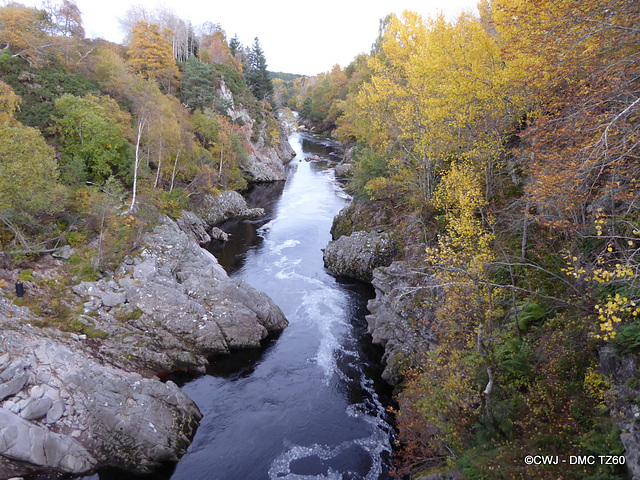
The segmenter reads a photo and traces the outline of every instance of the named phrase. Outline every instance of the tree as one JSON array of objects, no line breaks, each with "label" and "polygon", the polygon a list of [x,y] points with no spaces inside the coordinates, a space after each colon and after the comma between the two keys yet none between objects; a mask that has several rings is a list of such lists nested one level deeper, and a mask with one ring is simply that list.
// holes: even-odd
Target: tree
[{"label": "tree", "polygon": [[81,13],[75,1],[71,0],[63,0],[59,1],[47,0],[43,2],[43,8],[48,16],[48,27],[52,36],[71,37],[77,39],[83,39],[85,35]]},{"label": "tree", "polygon": [[223,64],[235,69],[240,73],[242,72],[242,66],[241,61],[234,56],[227,44],[224,31],[218,30],[202,38],[199,53],[200,60],[204,63],[213,64],[211,63]]},{"label": "tree", "polygon": [[349,122],[356,137],[367,142],[390,157],[390,179],[377,182],[385,185],[390,181],[396,186],[399,194],[420,203],[429,202],[441,171],[454,159],[473,159],[482,164],[487,197],[492,193],[491,183],[493,170],[503,155],[503,146],[509,123],[518,109],[519,101],[504,72],[505,67],[497,42],[475,18],[464,14],[453,24],[440,17],[425,22],[418,14],[405,11],[401,17],[391,16],[385,24],[385,30],[379,42],[376,53],[369,58],[368,64],[371,71],[371,79],[363,84],[354,100],[347,103]]},{"label": "tree", "polygon": [[181,90],[183,103],[192,109],[203,108],[211,106],[215,98],[215,90],[211,70],[208,65],[199,61],[197,58],[193,57],[186,62],[182,76],[181,83]]},{"label": "tree", "polygon": [[178,70],[174,60],[172,43],[170,39],[173,34],[169,29],[162,29],[156,23],[137,22],[133,28],[131,42],[129,48],[129,64],[132,71],[146,78],[155,80],[166,92],[171,93],[178,77]]},{"label": "tree", "polygon": [[[74,183],[82,181],[86,178],[97,183],[104,183],[110,176],[121,174],[126,171],[129,161],[130,147],[125,135],[124,129],[104,106],[100,105],[98,98],[90,96],[83,98],[65,94],[55,102],[55,109],[56,115],[53,130],[59,136],[64,159],[63,169],[65,180]],[[114,103],[110,103],[111,111],[114,107]]]},{"label": "tree", "polygon": [[14,127],[18,123],[13,114],[19,109],[20,101],[20,97],[16,95],[11,86],[0,80],[0,124],[6,124]]},{"label": "tree", "polygon": [[229,189],[244,189],[247,185],[240,168],[247,160],[247,147],[245,139],[228,120],[225,116],[219,115],[209,109],[204,111],[196,110],[192,117],[192,126],[199,142],[210,156],[209,166],[216,169],[215,181],[219,186]]},{"label": "tree", "polygon": [[0,43],[11,51],[13,55],[23,58],[36,67],[45,64],[47,55],[46,48],[51,42],[45,30],[47,17],[44,11],[33,8],[27,8],[15,2],[0,8]]},{"label": "tree", "polygon": [[54,212],[60,207],[61,191],[57,185],[58,171],[53,149],[47,145],[39,130],[21,125],[10,125],[6,123],[0,123],[0,178],[0,218],[7,224],[33,222],[36,216]]},{"label": "tree", "polygon": [[258,38],[256,37],[252,46],[246,54],[245,59],[244,74],[245,80],[250,90],[255,97],[260,100],[266,100],[269,96],[273,94],[273,85],[267,67],[266,59],[263,52]]},{"label": "tree", "polygon": [[612,215],[620,203],[631,206],[636,202],[640,170],[637,159],[640,128],[640,88],[637,81],[640,69],[637,52],[639,35],[640,5],[632,0],[585,1],[578,4],[567,1],[532,0],[523,5],[511,0],[502,0],[491,6],[516,83],[525,84],[536,101],[536,109],[530,114],[528,127],[523,135],[527,147],[522,159],[533,179],[527,191],[539,214],[533,219],[541,223],[584,232],[591,229],[593,205],[600,204]]},{"label": "tree", "polygon": [[237,55],[241,55],[242,51],[242,46],[240,41],[236,33],[229,43],[229,48],[231,53],[234,58],[237,58]]}]

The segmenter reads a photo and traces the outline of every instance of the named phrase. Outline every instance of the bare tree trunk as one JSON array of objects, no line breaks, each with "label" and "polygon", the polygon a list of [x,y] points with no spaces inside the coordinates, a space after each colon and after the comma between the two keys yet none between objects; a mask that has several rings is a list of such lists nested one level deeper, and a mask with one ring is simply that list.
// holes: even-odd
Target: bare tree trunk
[{"label": "bare tree trunk", "polygon": [[484,391],[486,412],[487,419],[491,422],[493,422],[493,417],[491,407],[491,397],[493,386],[493,378],[492,371],[491,367],[487,367],[487,373],[489,379]]},{"label": "bare tree trunk", "polygon": [[528,238],[528,225],[529,221],[528,217],[528,213],[530,206],[530,201],[527,201],[525,207],[523,223],[523,229],[521,247],[521,256],[524,260],[526,254]]},{"label": "bare tree trunk", "polygon": [[160,141],[158,157],[158,163],[155,181],[154,184],[154,188],[157,188],[158,186],[160,175],[162,164],[162,141]]},{"label": "bare tree trunk", "polygon": [[222,172],[223,162],[223,144],[221,144],[220,162],[219,169],[219,176],[218,178],[220,182]]},{"label": "bare tree trunk", "polygon": [[174,187],[174,183],[176,172],[178,161],[178,160],[182,145],[180,145],[177,151],[175,159],[172,173],[171,182],[169,193],[171,193]]},{"label": "bare tree trunk", "polygon": [[140,144],[142,133],[144,129],[144,125],[146,121],[144,118],[140,118],[138,125],[138,130],[136,142],[135,155],[134,172],[133,187],[133,191],[131,204],[129,209],[129,213],[133,210],[136,202],[137,186],[137,182],[140,152]]}]

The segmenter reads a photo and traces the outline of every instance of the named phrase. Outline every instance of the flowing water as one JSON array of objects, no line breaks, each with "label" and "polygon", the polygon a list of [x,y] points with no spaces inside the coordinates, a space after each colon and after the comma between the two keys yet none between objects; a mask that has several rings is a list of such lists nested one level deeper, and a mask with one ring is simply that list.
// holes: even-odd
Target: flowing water
[{"label": "flowing water", "polygon": [[[331,144],[303,134],[294,134],[290,141],[297,153],[286,182],[259,187],[248,195],[250,206],[260,205],[267,210],[267,217],[258,223],[239,223],[224,226],[233,234],[232,240],[214,253],[231,275],[240,277],[256,288],[267,293],[284,312],[290,324],[281,334],[268,338],[261,350],[248,350],[213,359],[208,374],[185,383],[182,388],[198,405],[204,416],[190,450],[172,472],[164,472],[162,477],[174,480],[265,480],[357,479],[376,480],[388,478],[393,432],[385,407],[388,389],[380,379],[380,350],[371,345],[366,335],[365,305],[372,292],[366,286],[340,281],[324,269],[321,250],[329,242],[332,219],[349,199],[333,176],[331,165]],[[327,160],[309,162],[304,159],[313,153]]]}]

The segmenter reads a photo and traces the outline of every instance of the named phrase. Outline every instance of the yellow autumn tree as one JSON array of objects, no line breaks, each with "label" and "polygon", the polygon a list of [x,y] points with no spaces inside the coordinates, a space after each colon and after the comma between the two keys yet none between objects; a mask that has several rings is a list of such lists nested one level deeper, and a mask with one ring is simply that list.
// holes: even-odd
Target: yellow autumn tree
[{"label": "yellow autumn tree", "polygon": [[202,40],[198,54],[200,61],[204,63],[217,63],[226,65],[234,69],[240,73],[242,73],[242,64],[241,60],[233,55],[226,40],[226,37],[224,31],[218,30],[209,35],[205,36]]},{"label": "yellow autumn tree", "polygon": [[369,58],[372,79],[363,85],[349,114],[356,136],[390,157],[390,181],[401,190],[423,202],[428,201],[433,194],[439,173],[453,160],[467,160],[482,164],[487,196],[491,193],[492,172],[502,156],[505,131],[519,103],[516,93],[510,87],[499,47],[493,35],[485,29],[479,20],[465,13],[455,22],[447,22],[442,16],[424,21],[417,13],[406,11],[400,17],[390,16],[376,53]]},{"label": "yellow autumn tree", "polygon": [[172,93],[177,82],[178,71],[173,54],[173,48],[171,40],[172,32],[167,29],[161,29],[157,24],[144,22],[137,22],[132,31],[131,42],[129,46],[129,66],[132,72],[139,74],[146,78],[155,80],[165,92]]},{"label": "yellow autumn tree", "polygon": [[18,123],[14,116],[15,111],[19,110],[20,98],[13,90],[11,86],[4,82],[0,81],[0,124],[4,123],[13,126],[17,125]]},{"label": "yellow autumn tree", "polygon": [[46,47],[50,39],[44,30],[46,15],[44,11],[26,7],[18,3],[11,3],[0,8],[0,42],[4,47],[9,49],[13,55],[22,57],[35,67],[41,66],[46,60]]}]

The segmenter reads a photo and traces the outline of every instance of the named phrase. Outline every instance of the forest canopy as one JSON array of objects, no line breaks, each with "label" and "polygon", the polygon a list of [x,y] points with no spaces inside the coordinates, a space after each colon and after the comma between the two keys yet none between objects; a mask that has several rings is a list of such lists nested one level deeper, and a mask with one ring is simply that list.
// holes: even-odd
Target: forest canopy
[{"label": "forest canopy", "polygon": [[[445,292],[429,325],[434,333],[436,346],[407,362],[397,415],[399,431],[398,474],[432,473],[455,468],[470,478],[622,478],[625,467],[603,466],[583,472],[523,465],[523,452],[545,451],[567,456],[577,449],[594,454],[624,451],[614,424],[625,416],[612,401],[615,391],[598,366],[598,353],[609,348],[628,354],[638,352],[639,313],[640,166],[638,129],[640,125],[640,3],[629,0],[552,1],[548,0],[486,0],[478,3],[478,15],[463,13],[454,22],[439,16],[424,18],[411,10],[385,18],[371,53],[315,77],[276,81],[275,98],[298,112],[306,127],[332,135],[349,146],[353,178],[350,184],[359,212],[376,211],[403,242],[416,277],[437,284]],[[433,306],[429,295],[423,301],[425,319]]]}]

